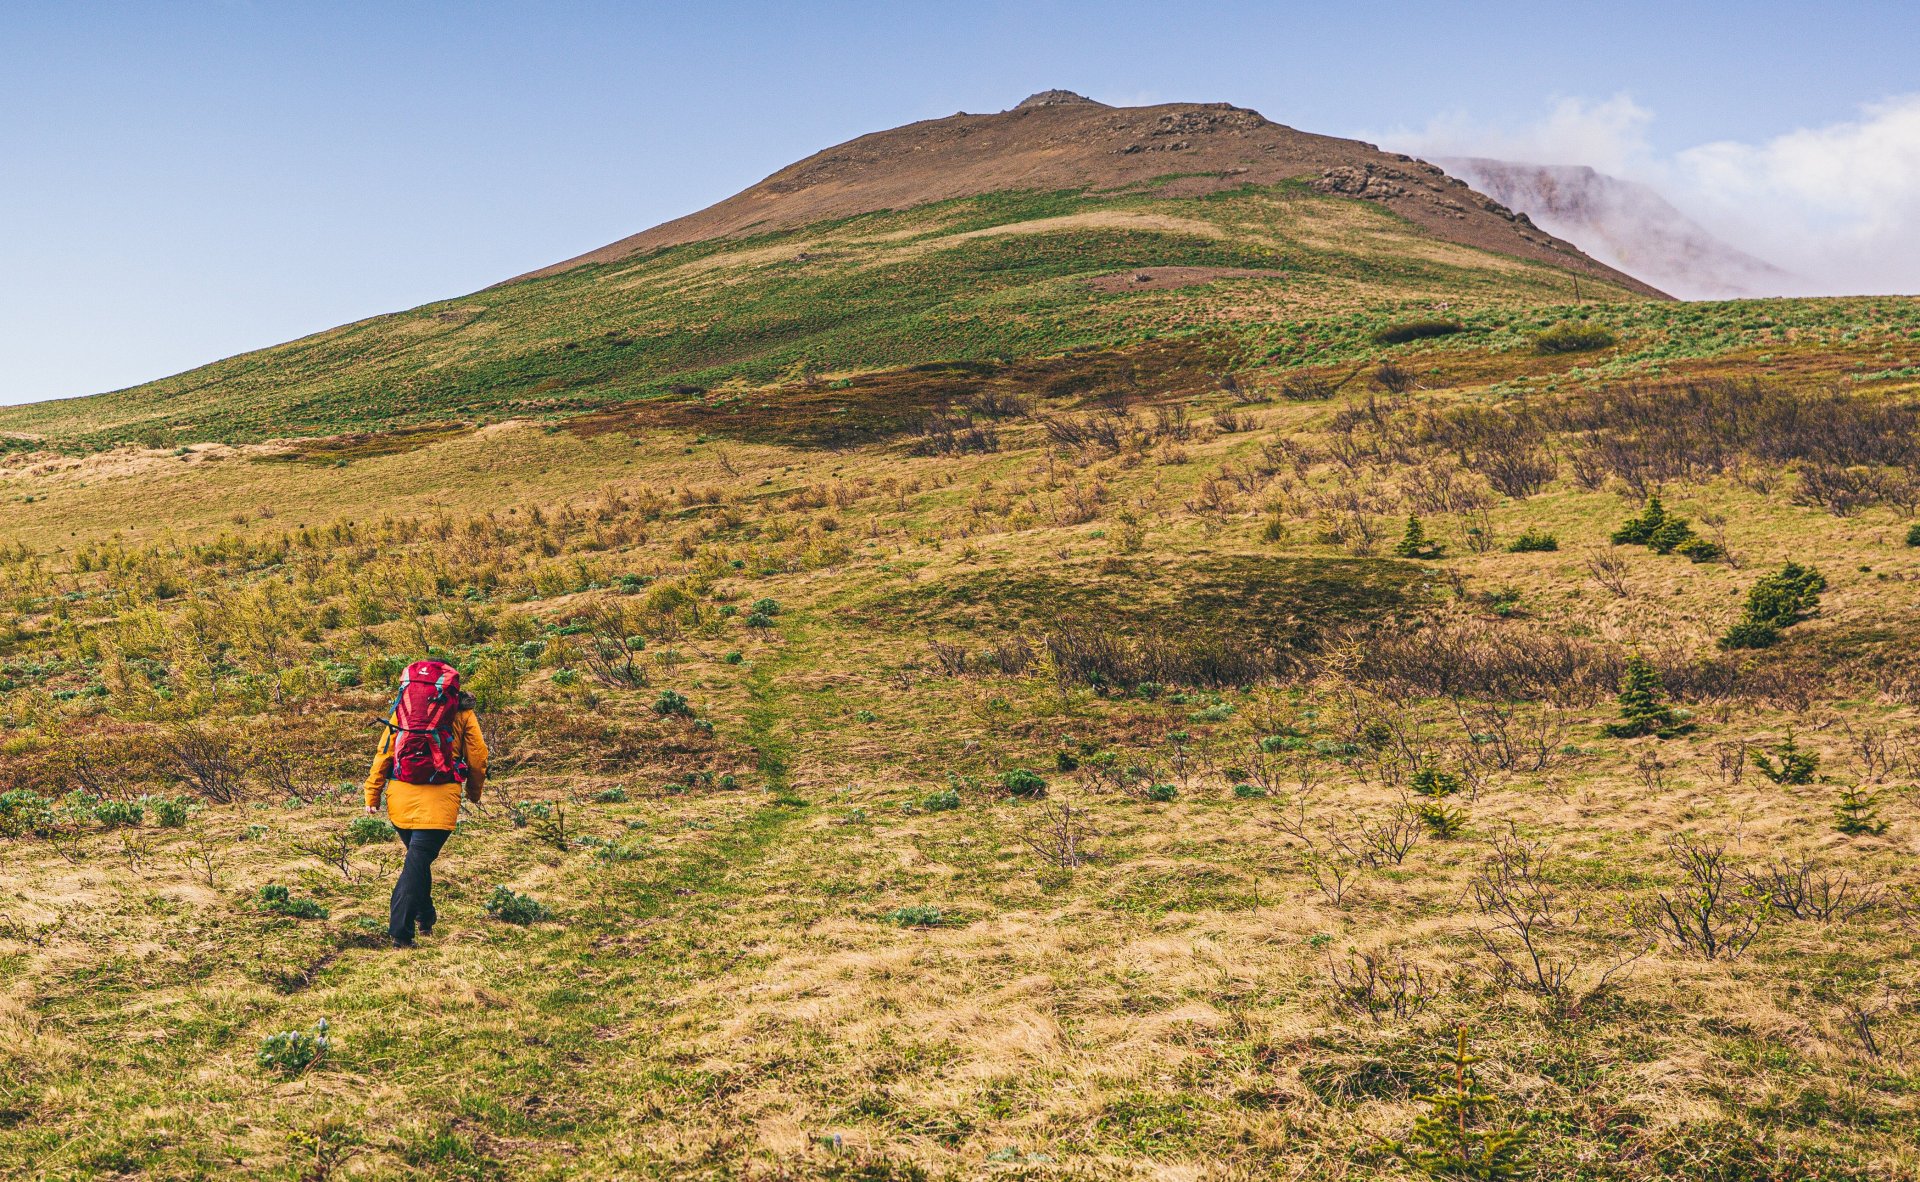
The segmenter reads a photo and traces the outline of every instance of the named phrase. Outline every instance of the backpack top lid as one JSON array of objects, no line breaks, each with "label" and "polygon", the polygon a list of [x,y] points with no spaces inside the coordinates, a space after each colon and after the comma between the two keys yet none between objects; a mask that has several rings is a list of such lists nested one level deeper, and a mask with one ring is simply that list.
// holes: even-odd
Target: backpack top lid
[{"label": "backpack top lid", "polygon": [[447,685],[457,689],[459,682],[458,672],[444,662],[433,659],[424,659],[408,666],[403,676],[403,682],[437,684],[445,677]]}]

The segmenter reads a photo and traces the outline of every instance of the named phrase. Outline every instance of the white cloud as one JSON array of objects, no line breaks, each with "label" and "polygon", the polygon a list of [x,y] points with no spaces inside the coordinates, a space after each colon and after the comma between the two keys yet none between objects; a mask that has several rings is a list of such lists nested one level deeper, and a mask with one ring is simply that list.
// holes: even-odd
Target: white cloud
[{"label": "white cloud", "polygon": [[1378,136],[1383,145],[1425,156],[1471,155],[1547,164],[1580,164],[1652,186],[1715,235],[1802,278],[1797,290],[1824,294],[1920,292],[1920,92],[1864,105],[1855,119],[1791,131],[1760,143],[1714,141],[1664,156],[1650,148],[1646,132],[1655,116],[1624,94],[1594,104],[1578,99],[1559,99],[1542,119],[1516,126],[1492,127],[1460,115],[1441,116],[1420,130],[1401,129]]},{"label": "white cloud", "polygon": [[1560,98],[1543,119],[1516,126],[1492,127],[1459,112],[1437,116],[1421,130],[1398,129],[1381,135],[1380,142],[1397,150],[1433,156],[1480,156],[1542,164],[1586,165],[1605,172],[1622,174],[1642,168],[1651,155],[1644,134],[1654,115],[1622,93],[1595,105],[1578,98]]}]

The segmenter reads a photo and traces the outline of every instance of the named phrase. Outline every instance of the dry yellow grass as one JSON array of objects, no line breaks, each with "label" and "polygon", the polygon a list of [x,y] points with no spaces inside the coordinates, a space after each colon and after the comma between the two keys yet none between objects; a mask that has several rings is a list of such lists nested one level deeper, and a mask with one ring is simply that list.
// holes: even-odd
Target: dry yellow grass
[{"label": "dry yellow grass", "polygon": [[[896,439],[831,452],[726,441],[668,429],[587,435],[512,422],[334,466],[125,453],[8,472],[7,562],[7,784],[56,797],[102,734],[170,735],[196,717],[270,749],[276,732],[319,737],[298,752],[308,803],[290,808],[251,778],[246,803],[202,807],[183,828],[74,826],[0,840],[0,1170],[53,1177],[963,1177],[1231,1179],[1395,1176],[1381,1140],[1406,1136],[1452,1029],[1468,1026],[1501,1122],[1527,1129],[1538,1177],[1911,1178],[1920,1018],[1911,1007],[1917,720],[1901,677],[1868,668],[1913,635],[1906,519],[1884,505],[1842,519],[1723,477],[1665,489],[1670,509],[1723,525],[1739,568],[1604,543],[1638,499],[1560,477],[1537,495],[1424,518],[1451,557],[1413,565],[1320,539],[1326,495],[1374,488],[1376,550],[1391,548],[1408,509],[1404,464],[1344,469],[1326,456],[1338,412],[1366,405],[1360,384],[1332,404],[1258,404],[1249,430],[1213,427],[1226,394],[1193,395],[1189,437],[1064,449],[1033,418],[999,422],[999,451],[927,458]],[[1792,558],[1828,575],[1820,611],[1761,664],[1801,673],[1809,698],[1737,687],[1690,702],[1696,729],[1672,740],[1605,738],[1617,711],[1607,692],[1519,707],[1547,727],[1537,766],[1500,767],[1479,732],[1480,696],[1394,695],[1365,671],[1370,649],[1410,628],[1512,629],[1703,660],[1757,576]],[[519,680],[485,716],[502,740],[501,775],[439,864],[442,931],[405,956],[377,941],[395,853],[376,843],[339,870],[304,852],[355,815],[362,730],[385,687],[252,681],[263,640],[240,623],[278,609],[280,666],[329,672],[415,651],[413,603],[432,643],[475,668],[506,653]],[[1095,687],[1062,675],[1043,642],[1069,623],[1108,628],[1123,641],[1239,634],[1346,592],[1279,577],[1349,562],[1406,575],[1390,608],[1325,620],[1330,645],[1303,676],[1252,686]],[[1657,934],[1649,909],[1680,882],[1669,837],[1709,837],[1743,870],[1803,855],[1877,893],[1877,906],[1831,923],[1772,914],[1744,955],[1709,960]],[[1496,965],[1516,945],[1474,899],[1497,842],[1550,847],[1551,955],[1573,974],[1562,997],[1541,996]],[[1416,762],[1463,775],[1464,832],[1355,867],[1337,845],[1402,815]],[[595,685],[572,622],[604,603],[648,631],[646,688]],[[254,1064],[262,1038],[325,1018],[334,1032],[329,1058],[291,1078]],[[1207,485],[1283,439],[1314,451],[1304,474],[1211,500]],[[1369,1008],[1340,987],[1369,952],[1417,972],[1409,1011]],[[1044,655],[1021,673],[945,672],[930,639],[981,650],[1019,636]],[[1770,747],[1792,733],[1830,779],[1775,786],[1730,744]],[[1841,835],[1830,811],[1841,785],[1878,789],[1885,834]],[[1049,863],[1045,809],[1083,808],[1084,865]],[[523,929],[485,916],[496,882],[536,896],[557,918]],[[191,614],[199,603],[216,619],[220,695],[202,701]],[[269,881],[330,907],[329,920],[271,918],[254,901]],[[507,802],[559,805],[572,833],[565,849],[514,822]],[[1507,542],[1530,526],[1557,535],[1557,553],[1474,552],[1473,525]],[[994,778],[1015,766],[1044,774],[1049,802],[1009,799]],[[114,792],[177,792],[163,759],[109,783]],[[1478,385],[1418,392],[1434,409],[1501,402]],[[683,692],[714,735],[651,709],[662,688]],[[1590,576],[1590,549],[1625,558],[1624,596]],[[335,543],[276,540],[352,520],[365,533]],[[1340,747],[1376,718],[1398,729],[1377,747]],[[1503,618],[1486,594],[1512,585],[1521,615]],[[762,597],[779,603],[769,629],[743,623]],[[1235,795],[1266,759],[1270,794]],[[1108,415],[1056,397],[1043,413]],[[1236,598],[1207,581],[1255,574]]]}]

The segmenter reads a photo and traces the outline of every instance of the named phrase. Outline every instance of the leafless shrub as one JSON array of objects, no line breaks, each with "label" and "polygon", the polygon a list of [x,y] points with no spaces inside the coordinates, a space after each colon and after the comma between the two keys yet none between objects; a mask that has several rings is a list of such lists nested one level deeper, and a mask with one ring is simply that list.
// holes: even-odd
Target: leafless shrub
[{"label": "leafless shrub", "polygon": [[1114,454],[1137,442],[1139,437],[1131,418],[1123,413],[1114,417],[1091,414],[1048,416],[1042,419],[1042,425],[1051,440],[1064,447],[1095,450]]},{"label": "leafless shrub", "polygon": [[1665,774],[1669,766],[1661,759],[1657,747],[1641,750],[1635,762],[1635,770],[1640,778],[1644,792],[1650,798],[1665,792]]},{"label": "leafless shrub", "polygon": [[1412,511],[1421,515],[1435,515],[1467,512],[1489,506],[1494,500],[1483,482],[1471,476],[1466,469],[1445,460],[1433,463],[1409,467],[1399,474],[1396,483]]},{"label": "leafless shrub", "polygon": [[1356,636],[1343,651],[1339,664],[1346,677],[1397,703],[1437,697],[1500,700],[1543,700],[1565,704],[1590,704],[1613,694],[1624,662],[1616,648],[1551,631],[1531,621],[1453,617],[1401,632]]},{"label": "leafless shrub", "polygon": [[969,412],[991,419],[1024,418],[1032,416],[1033,402],[1029,396],[990,388],[977,391],[968,398],[965,405]]},{"label": "leafless shrub", "polygon": [[1346,853],[1310,849],[1300,854],[1300,863],[1309,880],[1330,906],[1337,908],[1343,905],[1345,896],[1357,881],[1361,866]]},{"label": "leafless shrub", "polygon": [[1387,865],[1400,865],[1419,839],[1423,831],[1423,825],[1409,807],[1401,806],[1380,820],[1364,820],[1360,823],[1358,833],[1362,861],[1369,869]]},{"label": "leafless shrub", "polygon": [[1291,401],[1326,401],[1332,398],[1351,376],[1347,379],[1337,382],[1328,377],[1320,375],[1303,375],[1283,381],[1281,388],[1282,396]]},{"label": "leafless shrub", "polygon": [[1032,670],[1039,663],[1039,655],[1031,643],[1023,636],[1013,636],[990,645],[975,655],[973,662],[975,668],[1007,676],[1020,676]]},{"label": "leafless shrub", "polygon": [[1051,794],[1040,801],[1024,806],[1028,817],[1015,836],[1035,857],[1047,866],[1059,869],[1072,869],[1083,865],[1092,855],[1086,844],[1090,834],[1084,809],[1076,808],[1061,794]]},{"label": "leafless shrub", "polygon": [[932,415],[921,424],[917,439],[909,448],[910,454],[921,456],[952,456],[998,452],[1000,445],[997,429],[990,425],[976,424],[970,416]]},{"label": "leafless shrub", "polygon": [[1617,551],[1603,548],[1595,548],[1588,551],[1585,557],[1585,565],[1589,575],[1596,584],[1620,598],[1627,598],[1632,590],[1627,580],[1628,563]]},{"label": "leafless shrub", "polygon": [[328,790],[328,783],[308,775],[308,761],[284,743],[276,740],[260,744],[253,752],[253,771],[265,786],[269,796],[284,800],[315,801]]},{"label": "leafless shrub", "polygon": [[1470,702],[1457,696],[1453,701],[1454,712],[1470,741],[1469,752],[1472,761],[1508,771],[1539,772],[1553,762],[1565,745],[1572,725],[1565,710],[1548,703],[1531,707],[1509,701]]},{"label": "leafless shrub", "polygon": [[1215,427],[1224,434],[1243,433],[1255,429],[1257,423],[1253,415],[1228,409],[1221,409],[1213,414],[1211,420]]},{"label": "leafless shrub", "polygon": [[232,803],[243,799],[246,761],[238,743],[229,735],[205,726],[187,724],[175,728],[162,738],[161,743],[190,787],[207,800],[217,803]]},{"label": "leafless shrub", "polygon": [[1893,774],[1900,761],[1900,752],[1905,743],[1885,726],[1862,722],[1856,724],[1853,720],[1841,717],[1841,729],[1847,740],[1850,757],[1863,778],[1875,782],[1883,782]]},{"label": "leafless shrub", "polygon": [[1745,739],[1734,739],[1715,742],[1712,747],[1717,768],[1724,782],[1730,787],[1740,786],[1744,776],[1744,771],[1749,761],[1749,742]]},{"label": "leafless shrub", "polygon": [[1799,483],[1792,496],[1794,504],[1824,508],[1836,517],[1849,517],[1865,508],[1886,501],[1886,482],[1879,471],[1861,466],[1843,467],[1837,465],[1816,463],[1805,466],[1799,471]]},{"label": "leafless shrub", "polygon": [[635,688],[648,684],[644,663],[645,637],[639,634],[640,621],[622,604],[600,600],[589,604],[575,616],[575,622],[585,626],[583,641],[578,648],[579,657],[600,684],[615,688]]},{"label": "leafless shrub", "polygon": [[1373,382],[1382,390],[1392,394],[1401,394],[1414,387],[1416,379],[1412,372],[1389,361],[1379,363],[1372,376]]},{"label": "leafless shrub", "polygon": [[949,676],[962,676],[968,671],[968,652],[963,645],[943,641],[936,637],[929,640],[930,649],[941,672]]},{"label": "leafless shrub", "polygon": [[1337,962],[1329,955],[1327,969],[1335,1005],[1361,1015],[1377,1025],[1385,1018],[1401,1020],[1417,1015],[1428,1006],[1437,994],[1436,978],[1419,965],[1409,963],[1402,952],[1395,950],[1391,957],[1381,950],[1368,950]]},{"label": "leafless shrub", "polygon": [[1478,911],[1492,922],[1475,933],[1498,967],[1496,975],[1544,998],[1558,1011],[1574,1010],[1605,991],[1613,980],[1647,952],[1645,946],[1597,970],[1584,969],[1566,937],[1578,919],[1577,910],[1565,902],[1546,872],[1550,853],[1544,843],[1526,843],[1511,833],[1494,841],[1491,854],[1470,884]]},{"label": "leafless shrub", "polygon": [[1892,988],[1882,981],[1879,995],[1871,1000],[1859,996],[1840,998],[1839,1007],[1846,1026],[1859,1042],[1863,1051],[1872,1059],[1892,1058],[1904,1061],[1911,1046],[1911,1038],[1901,1038],[1885,1025],[1886,1020],[1914,1011],[1915,1004],[1902,995],[1904,991]]},{"label": "leafless shrub", "polygon": [[1183,404],[1162,404],[1153,408],[1153,421],[1148,437],[1149,441],[1169,440],[1182,443],[1191,441],[1194,436],[1194,430],[1187,407]]},{"label": "leafless shrub", "polygon": [[1270,396],[1266,390],[1244,380],[1237,374],[1230,372],[1214,375],[1214,381],[1217,387],[1234,399],[1237,403],[1249,405],[1265,403],[1270,401]]},{"label": "leafless shrub", "polygon": [[1884,892],[1878,887],[1860,883],[1844,870],[1836,872],[1819,867],[1803,857],[1769,862],[1754,870],[1739,871],[1740,882],[1756,897],[1763,899],[1775,911],[1798,920],[1829,922],[1849,919],[1881,906],[1885,900]]},{"label": "leafless shrub", "polygon": [[1654,930],[1677,948],[1710,959],[1736,959],[1757,939],[1771,912],[1771,902],[1746,885],[1728,861],[1725,843],[1686,835],[1669,838],[1668,849],[1681,878],[1674,890],[1655,893],[1649,915]]},{"label": "leafless shrub", "polygon": [[294,848],[339,871],[346,880],[350,881],[354,879],[352,856],[359,847],[358,843],[343,826],[316,837],[294,842]]},{"label": "leafless shrub", "polygon": [[1834,468],[1915,469],[1920,458],[1920,404],[1838,390],[1808,393],[1756,381],[1701,380],[1674,384],[1619,386],[1566,398],[1545,411],[1552,428],[1579,436],[1593,461],[1628,483],[1641,496],[1664,482],[1701,479],[1730,472],[1751,472],[1792,463],[1814,472],[1816,489],[1840,491],[1844,505],[1860,494],[1882,499],[1888,490],[1848,476],[1829,484]]},{"label": "leafless shrub", "polygon": [[1055,629],[1041,638],[1061,683],[1099,687],[1130,687],[1146,682],[1217,687],[1250,685],[1271,678],[1291,676],[1303,666],[1300,654],[1250,637],[1233,635],[1167,636],[1129,638],[1104,629],[1083,626]]}]

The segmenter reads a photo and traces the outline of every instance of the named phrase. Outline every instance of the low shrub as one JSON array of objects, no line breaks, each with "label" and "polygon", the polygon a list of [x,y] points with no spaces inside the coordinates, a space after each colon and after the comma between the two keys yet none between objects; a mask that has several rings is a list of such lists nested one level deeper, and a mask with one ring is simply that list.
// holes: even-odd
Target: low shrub
[{"label": "low shrub", "polygon": [[277,1071],[286,1075],[298,1075],[318,1064],[330,1050],[329,1023],[323,1018],[318,1021],[312,1031],[292,1030],[279,1032],[265,1037],[255,1061],[260,1068]]},{"label": "low shrub", "polygon": [[1015,768],[1001,773],[999,780],[1002,787],[1009,795],[1022,798],[1038,798],[1046,795],[1047,783],[1039,774],[1024,768]]},{"label": "low shrub", "polygon": [[1178,790],[1174,785],[1165,783],[1156,783],[1149,787],[1145,796],[1149,801],[1164,803],[1174,801],[1178,796]]},{"label": "low shrub", "polygon": [[1372,335],[1373,342],[1385,345],[1400,344],[1418,340],[1438,338],[1465,332],[1467,327],[1459,321],[1444,319],[1422,319],[1389,324],[1375,331]]},{"label": "low shrub", "polygon": [[496,885],[485,904],[486,914],[503,922],[523,926],[550,920],[553,916],[549,909],[528,895],[514,892],[504,885]]},{"label": "low shrub", "polygon": [[1268,794],[1266,790],[1260,786],[1248,783],[1236,783],[1231,789],[1233,797],[1241,799],[1257,799],[1266,797]]},{"label": "low shrub", "polygon": [[962,805],[959,793],[951,789],[934,792],[921,800],[921,807],[928,812],[954,811]]},{"label": "low shrub", "polygon": [[509,804],[508,811],[510,819],[516,828],[523,828],[537,820],[550,820],[553,815],[552,805],[544,801],[514,801]]},{"label": "low shrub", "polygon": [[894,909],[882,917],[885,922],[902,927],[938,927],[944,922],[944,915],[941,909],[923,905],[914,905]]},{"label": "low shrub", "polygon": [[669,689],[662,691],[652,706],[654,713],[663,716],[690,716],[693,711],[687,699],[676,691]]},{"label": "low shrub", "polygon": [[363,814],[352,819],[347,826],[347,837],[355,845],[363,846],[376,844],[397,839],[397,830],[387,819],[370,814]]},{"label": "low shrub", "polygon": [[1507,548],[1510,553],[1549,552],[1556,551],[1560,548],[1557,539],[1554,535],[1534,528],[1529,528],[1516,538]]},{"label": "low shrub", "polygon": [[53,803],[30,789],[18,788],[0,794],[0,836],[16,837],[46,830],[53,822]]},{"label": "low shrub", "polygon": [[1617,337],[1609,330],[1601,326],[1583,324],[1576,322],[1565,322],[1536,334],[1533,339],[1534,352],[1544,355],[1553,355],[1596,350],[1609,347],[1617,343]]},{"label": "low shrub", "polygon": [[142,796],[142,802],[151,813],[156,824],[165,828],[178,828],[184,826],[188,820],[192,809],[192,803],[188,798],[181,796]]},{"label": "low shrub", "polygon": [[292,897],[288,888],[277,884],[269,884],[260,888],[256,897],[257,907],[259,911],[299,919],[328,919],[330,914],[328,909],[311,899],[297,898]]},{"label": "low shrub", "polygon": [[144,819],[144,808],[137,802],[106,800],[94,805],[91,811],[94,819],[104,827],[110,829],[125,826],[139,826]]},{"label": "low shrub", "polygon": [[626,789],[621,786],[614,786],[601,790],[592,798],[598,803],[625,803],[629,799]]}]

